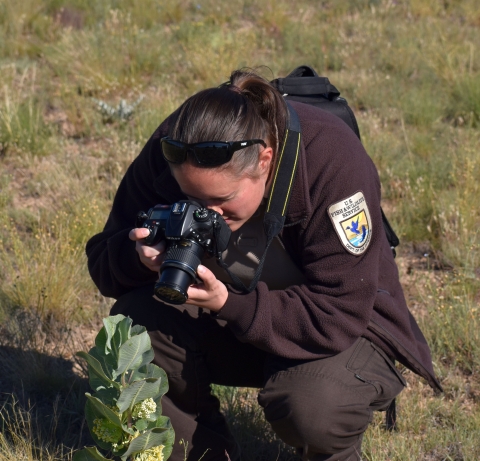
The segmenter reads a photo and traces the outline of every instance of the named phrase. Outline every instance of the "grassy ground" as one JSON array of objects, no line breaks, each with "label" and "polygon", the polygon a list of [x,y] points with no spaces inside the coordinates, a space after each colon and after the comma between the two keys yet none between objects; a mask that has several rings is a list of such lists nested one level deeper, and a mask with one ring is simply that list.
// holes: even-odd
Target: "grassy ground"
[{"label": "grassy ground", "polygon": [[[400,430],[393,434],[384,432],[380,414],[366,435],[363,457],[368,460],[480,460],[480,230],[480,161],[477,152],[480,137],[480,11],[476,0],[325,1],[243,0],[220,1],[86,0],[0,0],[0,368],[0,461],[17,459],[50,461],[71,459],[71,451],[88,440],[82,417],[85,386],[81,366],[71,357],[74,350],[87,349],[112,301],[100,296],[87,275],[84,242],[102,227],[121,176],[158,123],[192,92],[224,82],[233,68],[263,66],[266,77],[284,76],[297,65],[310,64],[336,84],[357,114],[364,144],[380,170],[386,211],[402,241],[397,260],[409,303],[431,345],[436,369],[446,393],[438,398],[413,373],[405,372],[409,386],[399,399]],[[245,460],[292,460],[292,455],[267,429],[251,389],[219,389],[225,409],[244,448]],[[126,104],[135,109],[130,116],[122,109]]]}]

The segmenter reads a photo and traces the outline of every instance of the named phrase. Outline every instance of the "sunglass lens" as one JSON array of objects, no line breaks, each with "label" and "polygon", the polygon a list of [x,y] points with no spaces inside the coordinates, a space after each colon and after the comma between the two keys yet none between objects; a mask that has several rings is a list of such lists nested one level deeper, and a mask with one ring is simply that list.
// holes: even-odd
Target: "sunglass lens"
[{"label": "sunglass lens", "polygon": [[184,163],[186,156],[186,148],[182,145],[178,144],[174,141],[168,140],[164,140],[162,143],[162,148],[163,154],[166,160],[172,163]]},{"label": "sunglass lens", "polygon": [[228,145],[224,145],[217,144],[213,144],[202,146],[195,146],[195,154],[197,161],[201,164],[206,166],[209,165],[211,166],[225,164],[229,159],[229,152]]}]

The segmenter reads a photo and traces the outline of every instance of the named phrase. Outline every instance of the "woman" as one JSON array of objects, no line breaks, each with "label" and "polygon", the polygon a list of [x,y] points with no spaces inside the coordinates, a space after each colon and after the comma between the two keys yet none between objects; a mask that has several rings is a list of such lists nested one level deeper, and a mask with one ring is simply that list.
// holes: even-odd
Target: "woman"
[{"label": "woman", "polygon": [[[432,387],[442,389],[434,376],[429,349],[406,305],[392,253],[382,227],[379,180],[375,167],[355,135],[341,120],[321,110],[299,103],[291,103],[300,121],[302,136],[297,170],[292,186],[284,228],[269,248],[259,283],[249,294],[234,287],[228,274],[206,258],[198,268],[199,282],[189,287],[187,304],[179,306],[168,305],[151,297],[165,250],[164,241],[150,247],[142,243],[149,231],[142,228],[131,229],[137,213],[158,203],[171,204],[181,199],[193,200],[221,214],[233,233],[224,259],[231,272],[248,285],[256,271],[266,242],[262,219],[289,118],[284,98],[263,78],[252,72],[234,71],[228,84],[194,94],[160,125],[127,172],[120,185],[105,230],[88,241],[87,250],[90,274],[103,294],[119,299],[110,313],[127,315],[148,328],[156,354],[154,361],[168,373],[170,386],[163,412],[171,418],[177,440],[189,441],[189,460],[208,460],[241,459],[238,449],[219,410],[219,401],[210,394],[210,383],[261,388],[258,399],[270,424],[279,437],[309,460],[360,460],[362,438],[375,410],[385,410],[406,383],[393,364],[396,359],[429,381]],[[234,151],[226,147],[206,165],[201,143],[208,141],[251,141],[249,146]],[[177,444],[171,459],[183,460],[183,452]]]}]

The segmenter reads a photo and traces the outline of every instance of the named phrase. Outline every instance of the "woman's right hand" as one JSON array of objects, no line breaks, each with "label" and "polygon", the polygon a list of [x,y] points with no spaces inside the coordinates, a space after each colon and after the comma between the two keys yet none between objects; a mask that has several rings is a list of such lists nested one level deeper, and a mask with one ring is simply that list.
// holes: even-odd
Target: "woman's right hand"
[{"label": "woman's right hand", "polygon": [[164,258],[165,247],[166,247],[165,241],[162,241],[153,246],[146,245],[142,240],[149,235],[149,230],[145,228],[134,228],[129,233],[129,237],[131,240],[136,242],[136,250],[139,255],[141,263],[154,272],[159,272],[159,270]]}]

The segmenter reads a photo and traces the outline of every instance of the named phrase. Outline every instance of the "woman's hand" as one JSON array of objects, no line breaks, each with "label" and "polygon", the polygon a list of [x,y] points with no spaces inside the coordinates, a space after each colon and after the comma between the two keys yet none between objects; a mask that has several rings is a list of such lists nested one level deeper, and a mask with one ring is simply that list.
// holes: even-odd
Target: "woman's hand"
[{"label": "woman's hand", "polygon": [[186,304],[191,304],[217,312],[222,309],[228,297],[228,292],[226,286],[220,281],[216,277],[209,269],[202,265],[199,265],[197,269],[197,274],[202,279],[203,283],[191,285],[188,290],[188,299]]},{"label": "woman's hand", "polygon": [[143,239],[149,235],[149,230],[146,228],[134,228],[129,233],[129,238],[136,242],[136,250],[139,255],[141,261],[146,267],[155,272],[158,272],[163,261],[165,248],[165,241],[162,241],[153,246],[150,246],[143,243]]}]

